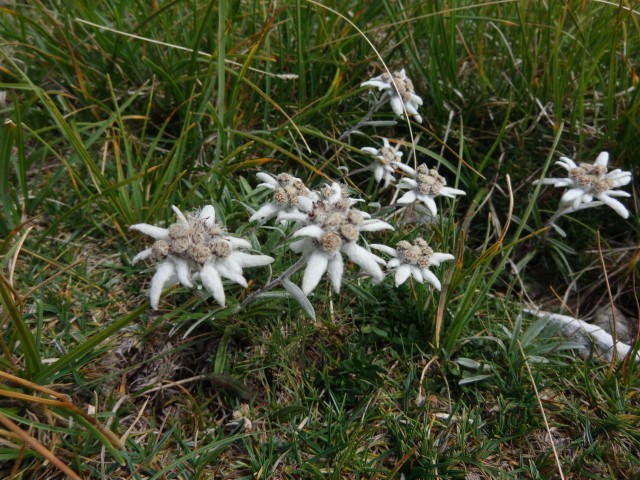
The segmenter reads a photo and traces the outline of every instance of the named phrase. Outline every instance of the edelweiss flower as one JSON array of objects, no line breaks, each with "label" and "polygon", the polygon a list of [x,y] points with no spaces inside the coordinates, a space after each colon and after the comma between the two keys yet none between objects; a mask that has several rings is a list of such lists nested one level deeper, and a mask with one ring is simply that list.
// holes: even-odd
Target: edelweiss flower
[{"label": "edelweiss flower", "polygon": [[383,138],[384,147],[378,149],[371,147],[363,147],[361,150],[376,157],[376,161],[373,168],[374,172],[374,178],[378,184],[383,178],[385,182],[383,188],[387,188],[394,178],[393,175],[395,171],[394,164],[401,162],[403,153],[399,151],[400,145],[398,144],[394,147],[392,147],[387,139]]},{"label": "edelweiss flower", "polygon": [[178,282],[187,287],[193,287],[192,269],[198,271],[200,280],[204,286],[221,306],[225,306],[225,295],[221,278],[226,278],[246,288],[248,284],[242,273],[242,268],[249,267],[263,266],[273,262],[274,258],[264,255],[252,255],[240,250],[251,248],[251,244],[245,240],[225,235],[223,227],[215,223],[215,211],[213,205],[207,205],[200,211],[185,215],[176,207],[172,206],[178,221],[167,228],[146,224],[137,224],[130,226],[130,230],[136,230],[152,237],[156,240],[152,247],[145,249],[133,258],[132,265],[143,259],[151,258],[158,261],[156,272],[152,279],[149,293],[152,309],[157,309],[161,293],[164,287]]},{"label": "edelweiss flower", "polygon": [[419,237],[412,244],[407,241],[400,241],[397,245],[396,250],[385,245],[373,244],[370,246],[386,253],[393,257],[387,264],[388,269],[395,269],[395,281],[396,287],[402,284],[411,276],[417,281],[421,283],[426,281],[439,291],[441,290],[441,284],[438,278],[429,269],[430,266],[439,266],[441,262],[452,260],[456,257],[450,254],[435,252],[429,247],[426,241]]},{"label": "edelweiss flower", "polygon": [[390,104],[395,114],[402,117],[405,111],[419,123],[422,123],[422,118],[418,112],[418,107],[422,105],[423,101],[419,96],[415,94],[412,82],[407,77],[403,68],[402,70],[395,72],[391,75],[385,72],[381,75],[364,82],[360,86],[371,86],[376,87],[390,96]]},{"label": "edelweiss flower", "polygon": [[391,225],[379,220],[371,219],[369,215],[351,207],[357,201],[349,198],[345,190],[337,183],[322,188],[308,216],[309,224],[296,231],[293,236],[303,238],[292,243],[290,247],[294,252],[301,253],[307,258],[307,266],[303,275],[302,290],[306,296],[315,288],[326,271],[336,294],[340,290],[344,266],[342,253],[372,276],[376,281],[381,281],[384,275],[378,263],[384,264],[384,261],[369,251],[357,244],[361,232],[392,229]]},{"label": "edelweiss flower", "polygon": [[274,191],[273,200],[263,206],[250,217],[249,221],[262,220],[266,220],[275,216],[281,222],[285,222],[288,220],[303,220],[307,217],[303,212],[308,212],[312,207],[313,202],[311,197],[311,193],[300,179],[285,173],[278,175],[277,179],[266,173],[260,172],[256,176],[264,182],[257,186],[267,188]]},{"label": "edelweiss flower", "polygon": [[[630,197],[629,193],[614,189],[631,183],[631,172],[626,172],[619,169],[608,172],[607,166],[609,158],[608,152],[600,152],[593,165],[585,163],[576,164],[573,160],[567,157],[563,157],[555,163],[568,171],[568,178],[548,178],[543,180],[542,184],[550,184],[556,187],[571,187],[562,195],[561,202],[565,208],[577,209],[582,204],[586,205],[593,203],[593,207],[605,204],[609,206],[625,219],[629,217],[629,212],[625,206],[613,197]],[[593,202],[594,197],[600,202]]]},{"label": "edelweiss flower", "polygon": [[419,165],[416,170],[400,162],[396,166],[409,174],[412,178],[402,178],[398,184],[400,188],[410,189],[396,202],[403,204],[407,204],[412,203],[418,200],[424,203],[434,217],[437,216],[437,207],[434,198],[437,196],[443,196],[453,198],[457,195],[466,195],[464,191],[458,189],[447,187],[445,178],[439,175],[436,169],[430,169],[424,164]]}]

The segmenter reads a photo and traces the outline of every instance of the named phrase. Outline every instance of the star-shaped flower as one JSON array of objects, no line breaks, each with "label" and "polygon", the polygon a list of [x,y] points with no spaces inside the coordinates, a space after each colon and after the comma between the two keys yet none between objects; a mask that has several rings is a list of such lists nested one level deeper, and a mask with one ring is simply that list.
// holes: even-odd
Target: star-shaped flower
[{"label": "star-shaped flower", "polygon": [[402,70],[395,72],[391,75],[386,72],[380,75],[362,83],[360,87],[371,86],[375,87],[389,95],[391,107],[396,115],[403,116],[405,111],[411,116],[413,116],[416,122],[422,123],[422,118],[418,112],[418,107],[423,104],[423,100],[419,96],[415,94],[414,87],[410,79],[407,78],[404,68]]},{"label": "star-shaped flower", "polygon": [[273,191],[273,197],[272,201],[264,205],[250,217],[250,221],[265,220],[276,216],[279,221],[283,223],[289,220],[304,220],[306,217],[305,213],[311,209],[312,203],[311,193],[301,180],[286,173],[282,173],[275,178],[268,174],[260,171],[256,176],[264,182],[257,186],[267,188]]},{"label": "star-shaped flower", "polygon": [[450,254],[435,252],[428,245],[426,241],[419,237],[412,244],[407,241],[400,241],[394,249],[385,245],[376,244],[372,244],[371,247],[379,250],[393,257],[387,264],[388,269],[395,270],[395,283],[397,287],[402,284],[411,276],[417,281],[421,283],[425,281],[429,283],[440,292],[441,288],[441,283],[434,273],[429,270],[429,266],[439,266],[441,262],[452,260],[456,257]]},{"label": "star-shaped flower", "polygon": [[[193,280],[198,277],[203,285],[221,306],[225,306],[225,294],[221,278],[226,278],[246,288],[248,285],[241,268],[263,266],[273,262],[274,258],[264,255],[253,255],[242,251],[252,247],[248,241],[224,234],[224,228],[215,222],[215,208],[210,204],[198,211],[185,215],[175,206],[171,206],[177,218],[177,222],[165,228],[144,223],[132,225],[129,229],[139,231],[155,239],[153,246],[142,251],[133,258],[132,265],[143,259],[151,258],[158,261],[156,272],[152,278],[149,294],[152,308],[157,310],[162,289],[177,282],[187,287],[193,287]],[[198,273],[192,274],[195,269]]]},{"label": "star-shaped flower", "polygon": [[406,177],[400,180],[397,186],[408,190],[397,202],[401,204],[410,204],[417,200],[423,202],[427,207],[433,216],[437,216],[437,207],[434,198],[438,196],[443,196],[453,198],[457,195],[466,195],[464,191],[458,189],[447,187],[445,178],[438,174],[435,168],[430,169],[424,164],[419,165],[416,170],[399,162],[396,166],[410,175],[411,179]]},{"label": "star-shaped flower", "polygon": [[374,177],[377,183],[380,183],[384,178],[384,183],[383,188],[387,188],[389,184],[393,181],[395,169],[393,166],[402,161],[401,160],[403,153],[399,151],[400,143],[393,147],[392,148],[387,138],[383,138],[384,146],[378,149],[371,147],[364,147],[360,150],[375,156],[376,160],[373,167]]},{"label": "star-shaped flower", "polygon": [[629,217],[629,212],[624,205],[613,197],[629,197],[630,193],[615,189],[631,182],[631,173],[616,169],[609,172],[607,166],[609,158],[608,152],[601,152],[593,164],[583,163],[578,164],[573,160],[567,157],[562,157],[555,163],[568,171],[568,178],[548,178],[543,180],[542,184],[550,184],[556,187],[569,187],[569,190],[565,191],[561,199],[562,208],[578,209],[582,205],[586,207],[591,206],[607,205],[625,219]]},{"label": "star-shaped flower", "polygon": [[336,294],[340,291],[344,267],[342,253],[346,254],[349,259],[368,273],[377,281],[381,281],[384,276],[379,264],[384,264],[384,261],[357,243],[361,232],[392,229],[391,225],[381,220],[371,219],[369,215],[352,207],[356,201],[347,197],[346,192],[338,183],[322,187],[308,218],[310,224],[305,226],[294,232],[293,236],[302,238],[292,243],[290,247],[294,252],[302,253],[307,260],[307,265],[303,276],[302,291],[306,296],[315,289],[326,271]]}]

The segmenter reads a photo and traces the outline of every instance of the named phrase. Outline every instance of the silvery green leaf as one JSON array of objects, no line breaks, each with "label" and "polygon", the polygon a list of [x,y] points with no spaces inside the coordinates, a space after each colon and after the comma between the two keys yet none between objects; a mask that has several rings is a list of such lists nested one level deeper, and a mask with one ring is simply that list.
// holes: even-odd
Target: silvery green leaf
[{"label": "silvery green leaf", "polygon": [[311,303],[307,297],[299,287],[295,284],[289,280],[284,280],[282,283],[284,287],[287,291],[298,303],[309,316],[311,318],[315,321],[316,317],[315,312]]},{"label": "silvery green leaf", "polygon": [[260,294],[255,298],[266,299],[272,298],[277,299],[281,299],[290,298],[291,295],[287,292],[277,291],[272,291],[268,292],[265,292]]},{"label": "silvery green leaf", "polygon": [[387,120],[373,120],[371,121],[367,121],[362,123],[362,126],[385,127],[388,126],[393,126],[397,125],[397,121]]},{"label": "silvery green leaf", "polygon": [[555,223],[551,223],[550,226],[554,228],[559,235],[563,237],[567,237],[567,235],[565,231],[557,225]]},{"label": "silvery green leaf", "polygon": [[536,355],[531,355],[527,356],[527,361],[534,364],[545,364],[549,363],[549,360],[543,357]]},{"label": "silvery green leaf", "polygon": [[455,363],[459,364],[459,365],[464,367],[473,369],[477,369],[481,367],[481,364],[478,362],[469,358],[459,358],[455,360]]},{"label": "silvery green leaf", "polygon": [[487,378],[491,377],[491,375],[483,374],[485,375],[478,375],[465,378],[461,379],[457,384],[462,385],[474,383],[481,381]]},{"label": "silvery green leaf", "polygon": [[520,341],[522,346],[525,347],[532,343],[540,334],[546,327],[549,323],[547,319],[537,319],[522,335]]}]

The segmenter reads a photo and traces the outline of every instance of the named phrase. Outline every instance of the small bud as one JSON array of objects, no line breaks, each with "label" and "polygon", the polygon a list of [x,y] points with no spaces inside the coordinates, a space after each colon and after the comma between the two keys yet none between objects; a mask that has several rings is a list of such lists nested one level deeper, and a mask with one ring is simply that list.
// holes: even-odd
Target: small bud
[{"label": "small bud", "polygon": [[170,246],[168,242],[163,240],[158,240],[153,244],[152,249],[152,254],[154,258],[158,259],[162,259],[166,257],[169,253]]},{"label": "small bud", "polygon": [[339,235],[334,232],[326,232],[322,237],[320,243],[322,249],[327,252],[335,252],[339,250],[341,246],[342,241]]},{"label": "small bud", "polygon": [[170,249],[171,253],[179,254],[183,254],[189,248],[190,242],[188,237],[180,237],[173,240],[170,245]]},{"label": "small bud", "polygon": [[188,236],[191,228],[183,223],[175,223],[170,225],[168,229],[170,238],[175,239]]},{"label": "small bud", "polygon": [[218,240],[211,244],[210,245],[210,249],[211,253],[218,257],[223,257],[223,258],[227,257],[232,254],[232,250],[230,244],[226,241],[222,240]]}]

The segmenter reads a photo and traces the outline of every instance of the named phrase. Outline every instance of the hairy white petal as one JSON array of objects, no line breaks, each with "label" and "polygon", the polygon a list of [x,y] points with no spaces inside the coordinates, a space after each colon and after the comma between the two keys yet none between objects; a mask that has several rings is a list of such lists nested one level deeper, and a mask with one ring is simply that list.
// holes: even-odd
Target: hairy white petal
[{"label": "hairy white petal", "polygon": [[430,264],[435,266],[439,266],[441,262],[445,261],[449,261],[455,259],[453,255],[445,253],[435,252],[430,256],[429,261],[430,259]]},{"label": "hairy white petal", "polygon": [[381,182],[384,172],[384,168],[380,165],[376,165],[374,168],[374,178],[377,184]]},{"label": "hairy white petal", "polygon": [[256,174],[257,178],[270,185],[274,187],[278,186],[278,183],[276,179],[267,173],[265,172],[259,172]]},{"label": "hairy white petal", "polygon": [[605,151],[602,151],[597,157],[594,164],[596,165],[607,166],[609,158],[609,153]]},{"label": "hairy white petal", "polygon": [[392,269],[399,267],[402,263],[399,258],[392,258],[387,264],[387,268]]},{"label": "hairy white petal", "polygon": [[384,180],[385,180],[383,187],[384,188],[386,188],[393,182],[394,178],[392,171],[387,171],[384,176]]},{"label": "hairy white petal", "polygon": [[324,234],[324,230],[320,227],[316,225],[309,225],[299,229],[293,233],[293,237],[305,236],[314,238],[320,240]]},{"label": "hairy white petal", "polygon": [[564,203],[571,203],[575,201],[577,199],[581,199],[585,192],[580,188],[575,188],[567,190],[562,196],[560,200]]},{"label": "hairy white petal", "polygon": [[213,205],[207,205],[202,208],[199,214],[198,218],[201,220],[205,220],[206,225],[211,226],[215,225],[215,217],[216,219],[215,209]]},{"label": "hairy white petal", "polygon": [[348,256],[351,261],[359,266],[369,273],[375,279],[379,281],[383,279],[384,275],[375,258],[374,254],[353,242],[349,242],[343,245],[342,249]]},{"label": "hairy white petal", "polygon": [[403,177],[398,183],[399,188],[416,189],[418,185],[417,181],[411,178],[409,178]]},{"label": "hairy white petal", "polygon": [[243,277],[241,268],[238,264],[228,258],[226,259],[217,261],[214,267],[217,271],[221,277],[226,278],[231,281],[242,286],[242,287],[247,288],[248,284],[245,278]]},{"label": "hairy white petal", "polygon": [[297,253],[301,253],[307,251],[309,251],[313,249],[313,243],[307,238],[303,238],[303,239],[295,241],[290,244],[290,249],[295,252]]},{"label": "hairy white petal", "polygon": [[396,166],[396,167],[412,176],[416,176],[416,172],[414,169],[407,165],[401,162],[392,162],[392,164]]},{"label": "hairy white petal", "polygon": [[234,251],[230,256],[240,267],[256,267],[268,265],[274,261],[274,258],[270,256],[259,254],[250,254],[243,252],[238,251]]},{"label": "hairy white petal", "polygon": [[623,204],[617,200],[609,196],[606,193],[596,194],[596,198],[597,198],[605,204],[612,208],[618,214],[625,219],[629,217],[629,212]]},{"label": "hairy white petal", "polygon": [[379,150],[372,147],[363,147],[362,146],[361,151],[371,154],[375,156],[379,155]]},{"label": "hairy white petal", "polygon": [[205,263],[205,264],[200,271],[200,278],[203,285],[211,294],[216,302],[223,307],[225,306],[225,294],[221,278],[215,267],[209,263]]},{"label": "hairy white petal", "polygon": [[435,275],[435,274],[426,268],[423,268],[421,273],[423,274],[425,280],[429,283],[435,288],[439,291],[441,290],[441,284],[439,280]]},{"label": "hairy white petal", "polygon": [[561,187],[574,186],[576,182],[572,179],[568,178],[564,179],[549,179],[555,181],[549,183],[553,184],[555,188],[556,187],[561,188]]},{"label": "hairy white petal", "polygon": [[139,224],[135,224],[130,226],[128,229],[138,231],[153,238],[157,240],[169,240],[169,233],[168,229],[144,223]]},{"label": "hairy white petal", "polygon": [[390,100],[390,104],[392,108],[392,109],[396,115],[401,116],[404,114],[404,104],[401,98],[397,95],[392,95]]},{"label": "hairy white petal", "polygon": [[249,221],[252,222],[257,220],[261,220],[270,218],[276,214],[279,210],[279,208],[274,202],[270,202],[264,205],[249,218]]},{"label": "hairy white petal", "polygon": [[161,293],[164,288],[165,284],[168,284],[175,274],[175,265],[170,261],[167,260],[158,264],[156,272],[152,278],[149,291],[150,303],[153,310],[157,310]]},{"label": "hairy white petal", "polygon": [[555,162],[557,166],[558,165],[568,170],[573,169],[577,167],[577,164],[570,158],[566,157],[562,156],[559,161]]},{"label": "hairy white petal", "polygon": [[425,195],[419,195],[418,198],[425,203],[431,214],[435,217],[437,216],[437,206],[434,200],[431,196]]},{"label": "hairy white petal", "polygon": [[152,254],[153,252],[151,247],[140,252],[132,259],[131,264],[134,265],[139,261],[149,258]]},{"label": "hairy white petal", "polygon": [[397,203],[402,204],[409,204],[415,202],[417,198],[416,192],[413,190],[408,190],[399,200],[398,198]]},{"label": "hairy white petal", "polygon": [[316,251],[312,253],[307,262],[307,266],[303,276],[302,287],[302,291],[307,295],[316,288],[322,276],[327,269],[329,259],[325,253]]},{"label": "hairy white petal", "polygon": [[395,283],[396,287],[404,283],[411,275],[411,268],[409,264],[404,264],[399,266],[396,270],[395,275]]},{"label": "hairy white petal", "polygon": [[280,210],[278,213],[276,218],[282,223],[289,221],[304,222],[308,220],[308,215],[304,213],[297,211],[288,212]]},{"label": "hairy white petal", "polygon": [[234,249],[247,249],[251,248],[251,243],[248,241],[244,239],[230,236],[223,236],[224,240],[228,241]]},{"label": "hairy white petal", "polygon": [[383,252],[393,257],[397,257],[397,252],[395,249],[383,244],[370,244],[369,247]]},{"label": "hairy white petal", "polygon": [[440,194],[447,197],[454,198],[455,195],[467,195],[465,194],[467,193],[462,190],[444,186],[442,188],[441,186]]},{"label": "hairy white petal", "polygon": [[405,102],[405,107],[408,114],[413,116],[418,115],[418,112],[416,107],[414,103],[412,102]]},{"label": "hairy white petal", "polygon": [[338,253],[331,258],[328,263],[327,273],[332,286],[335,293],[339,293],[343,274],[343,260],[342,256]]},{"label": "hairy white petal", "polygon": [[424,279],[422,274],[422,270],[418,267],[414,265],[410,265],[411,271],[411,273],[415,280],[419,282],[419,283],[423,283]]},{"label": "hairy white petal", "polygon": [[304,212],[308,212],[312,210],[313,208],[313,201],[310,197],[302,196],[298,195],[298,202],[300,207]]},{"label": "hairy white petal", "polygon": [[179,282],[183,285],[190,288],[194,286],[191,280],[191,274],[190,267],[187,261],[179,258],[174,257],[170,257],[175,265],[175,269],[177,276]]},{"label": "hairy white petal", "polygon": [[630,172],[623,172],[620,174],[609,178],[611,182],[612,186],[611,188],[615,188],[629,184],[631,181],[632,177]]},{"label": "hairy white petal", "polygon": [[179,222],[183,223],[184,224],[189,225],[189,223],[186,217],[185,216],[177,206],[173,205],[171,207],[175,214]]},{"label": "hairy white petal", "polygon": [[411,101],[416,104],[420,106],[423,105],[423,101],[422,98],[417,95],[412,93],[411,96]]},{"label": "hairy white petal", "polygon": [[359,230],[363,232],[367,232],[378,231],[388,229],[392,230],[394,229],[391,225],[386,222],[380,220],[374,219],[369,220],[365,220],[362,224],[359,225]]},{"label": "hairy white petal", "polygon": [[370,86],[375,87],[381,90],[391,89],[391,84],[381,81],[379,76],[374,78],[368,81],[366,81],[360,84],[361,87]]},{"label": "hairy white petal", "polygon": [[605,194],[611,197],[631,197],[631,194],[625,191],[617,190],[611,190],[604,192]]}]

